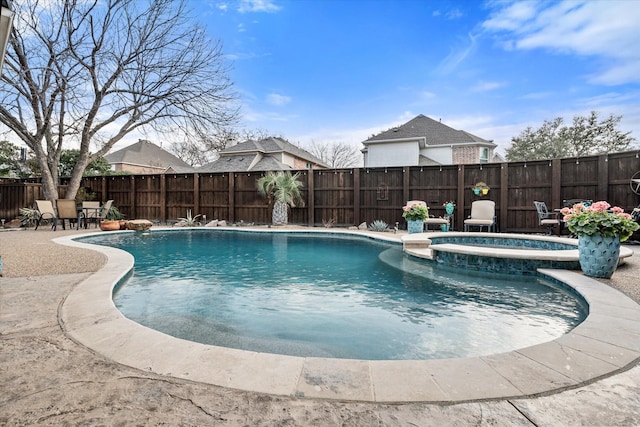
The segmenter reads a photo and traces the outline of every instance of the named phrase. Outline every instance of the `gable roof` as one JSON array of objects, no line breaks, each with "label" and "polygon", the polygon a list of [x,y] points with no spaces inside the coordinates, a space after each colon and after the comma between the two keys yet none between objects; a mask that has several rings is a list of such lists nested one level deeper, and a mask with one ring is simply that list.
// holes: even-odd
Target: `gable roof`
[{"label": "gable roof", "polygon": [[395,140],[423,139],[426,146],[460,144],[479,143],[484,145],[497,146],[490,140],[486,140],[463,130],[456,130],[440,122],[420,114],[403,125],[385,131],[371,137],[362,143],[366,144],[385,141],[388,142]]},{"label": "gable roof", "polygon": [[128,164],[151,167],[164,168],[171,166],[182,168],[191,168],[191,166],[173,154],[146,140],[139,140],[138,142],[106,155],[105,158],[110,164]]},{"label": "gable roof", "polygon": [[259,153],[254,154],[250,153],[244,153],[246,154],[222,156],[215,161],[198,168],[198,172],[224,172],[255,171],[286,170],[292,169],[290,166],[283,163],[271,156],[264,156]]},{"label": "gable roof", "polygon": [[297,157],[326,168],[329,167],[324,162],[307,151],[296,146],[281,138],[271,137],[259,141],[253,140],[249,140],[224,149],[219,152],[221,157],[235,154],[258,153],[269,154],[285,152],[289,153]]}]

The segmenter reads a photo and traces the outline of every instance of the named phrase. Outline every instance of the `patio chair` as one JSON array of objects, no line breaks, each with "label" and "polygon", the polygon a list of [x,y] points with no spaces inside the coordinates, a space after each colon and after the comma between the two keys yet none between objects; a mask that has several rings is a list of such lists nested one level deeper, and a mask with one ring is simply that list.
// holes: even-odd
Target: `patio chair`
[{"label": "patio chair", "polygon": [[[78,212],[75,200],[71,199],[58,199],[56,202],[58,214],[58,220],[61,220],[62,227],[65,229],[65,219],[69,222],[70,229],[72,220],[78,221]],[[77,227],[77,229],[79,225],[79,221]]]},{"label": "patio chair", "polygon": [[89,221],[94,222],[96,227],[98,226],[98,221],[100,214],[100,201],[85,201],[82,203],[82,207],[85,229]]},{"label": "patio chair", "polygon": [[[533,202],[537,212],[539,220],[539,225],[547,228],[546,234],[550,235],[553,234],[552,231],[555,226],[560,227],[561,221],[558,217],[558,212],[549,212],[545,202],[537,201]],[[560,228],[558,228],[558,234],[560,234]]]},{"label": "patio chair", "polygon": [[580,203],[582,203],[585,207],[590,206],[593,202],[592,200],[578,199],[570,199],[566,200],[563,200],[562,207],[569,207],[569,208],[573,207],[573,205]]},{"label": "patio chair", "polygon": [[57,216],[54,209],[51,201],[47,200],[36,200],[37,217],[36,219],[35,230],[37,230],[42,220],[52,220],[52,228],[55,232],[57,225]]},{"label": "patio chair", "polygon": [[472,202],[471,213],[470,217],[464,221],[464,231],[470,231],[470,227],[478,227],[481,232],[483,227],[487,227],[487,231],[495,231],[496,220],[495,211],[495,202],[490,200],[477,200]]}]

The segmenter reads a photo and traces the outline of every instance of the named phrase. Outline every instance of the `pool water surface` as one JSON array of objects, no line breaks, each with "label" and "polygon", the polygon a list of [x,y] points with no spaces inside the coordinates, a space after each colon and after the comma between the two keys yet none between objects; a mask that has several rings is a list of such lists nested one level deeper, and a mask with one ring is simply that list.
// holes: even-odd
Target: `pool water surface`
[{"label": "pool water surface", "polygon": [[583,303],[572,294],[536,277],[461,272],[403,255],[401,246],[363,238],[295,233],[267,233],[209,230],[162,231],[147,234],[123,233],[86,238],[81,241],[122,248],[135,256],[135,270],[131,278],[115,292],[114,301],[125,316],[139,323],[170,335],[202,343],[261,352],[293,355],[376,360],[397,359],[428,359],[475,356],[503,352],[551,340],[565,334],[583,320],[586,313]]}]

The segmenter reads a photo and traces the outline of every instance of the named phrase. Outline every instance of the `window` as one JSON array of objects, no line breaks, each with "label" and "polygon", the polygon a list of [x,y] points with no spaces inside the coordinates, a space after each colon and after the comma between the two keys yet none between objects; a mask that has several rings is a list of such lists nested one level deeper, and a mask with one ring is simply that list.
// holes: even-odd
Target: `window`
[{"label": "window", "polygon": [[479,162],[482,163],[488,163],[489,159],[489,149],[485,147],[482,147],[480,150],[480,155]]}]

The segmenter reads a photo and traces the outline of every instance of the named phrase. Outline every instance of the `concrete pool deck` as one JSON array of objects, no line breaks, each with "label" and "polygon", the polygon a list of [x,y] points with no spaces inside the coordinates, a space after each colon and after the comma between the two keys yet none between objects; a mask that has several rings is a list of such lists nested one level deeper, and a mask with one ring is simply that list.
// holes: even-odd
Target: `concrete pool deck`
[{"label": "concrete pool deck", "polygon": [[[589,306],[589,315],[579,326],[558,339],[511,352],[479,357],[434,360],[378,361],[285,356],[201,344],[175,338],[138,324],[124,317],[116,308],[111,298],[114,287],[133,269],[134,258],[129,254],[117,249],[91,246],[75,241],[70,237],[61,237],[55,242],[71,246],[94,248],[108,257],[107,265],[89,279],[79,285],[69,294],[60,310],[60,319],[63,329],[72,339],[114,361],[131,367],[178,378],[249,391],[299,397],[376,402],[457,402],[496,398],[524,397],[561,390],[610,375],[634,363],[640,356],[640,306],[623,294],[579,273],[561,270],[539,270],[542,274],[568,284],[585,299]],[[356,234],[378,238],[379,233],[360,232]],[[309,235],[327,230],[309,231]]]},{"label": "concrete pool deck", "polygon": [[[183,381],[209,382],[202,379],[212,372],[217,378],[213,384],[271,394],[280,394],[292,400],[270,400],[274,406],[290,407],[302,404],[330,412],[358,408],[378,414],[377,419],[388,425],[430,420],[427,424],[438,424],[438,413],[442,420],[475,421],[484,414],[485,420],[496,419],[503,423],[527,425],[544,424],[632,425],[640,423],[640,369],[637,365],[640,339],[637,305],[617,291],[574,272],[567,272],[577,289],[593,304],[593,324],[582,324],[571,334],[562,337],[550,348],[536,346],[514,352],[478,358],[441,361],[371,362],[263,355],[226,349],[212,357],[217,348],[203,350],[194,347],[208,347],[171,338],[168,342],[154,334],[163,335],[130,322],[95,302],[109,299],[114,273],[121,272],[128,260],[116,258],[114,265],[109,262],[96,274],[81,279],[65,297],[58,313],[66,335],[75,341],[88,340],[99,348],[94,358],[134,367],[143,377],[160,374],[156,381],[179,383]],[[24,314],[2,307],[2,337],[9,337],[18,324],[28,324]],[[440,402],[436,405],[409,403],[398,406],[386,406],[376,402],[417,402]],[[328,410],[326,398],[344,402],[348,400],[374,402],[345,404],[338,402]],[[88,285],[100,277],[107,285],[107,290]],[[117,328],[115,335],[112,327],[137,329],[127,332]],[[637,271],[629,276],[639,282]],[[9,401],[0,402],[0,408],[6,408]],[[309,424],[302,417],[297,425]],[[277,419],[268,414],[262,414],[265,419]],[[360,413],[358,420],[365,422],[366,418]],[[91,306],[76,303],[90,301]],[[68,280],[78,281],[77,274]],[[322,399],[299,399],[303,396]],[[82,300],[82,287],[87,292]],[[422,415],[414,414],[419,407]],[[314,425],[335,424],[318,422]],[[4,287],[8,279],[1,279]]]}]

